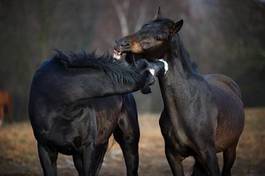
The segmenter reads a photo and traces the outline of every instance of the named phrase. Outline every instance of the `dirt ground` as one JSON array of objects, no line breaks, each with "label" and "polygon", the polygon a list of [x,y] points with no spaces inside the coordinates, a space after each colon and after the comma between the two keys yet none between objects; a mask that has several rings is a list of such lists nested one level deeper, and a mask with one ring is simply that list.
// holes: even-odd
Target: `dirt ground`
[{"label": "dirt ground", "polygon": [[[41,170],[36,151],[36,144],[29,123],[24,122],[16,124],[3,126],[0,130],[0,176],[30,176],[41,175]],[[240,141],[237,151],[237,158],[233,170],[233,176],[265,176],[265,108],[246,109],[246,122],[245,129]],[[164,146],[158,123],[158,114],[148,114],[144,115],[140,115],[139,119],[141,127],[140,156],[140,162],[139,175],[148,176],[167,176],[172,175],[164,154]],[[102,176],[116,176],[125,175],[125,167],[121,151],[116,143],[112,139],[110,142],[110,148],[106,154],[100,174]],[[71,157],[60,155],[58,163],[58,175],[64,176],[77,175]],[[187,158],[184,163],[186,175],[190,175],[193,162],[193,158]],[[219,155],[221,165],[222,157]]]}]

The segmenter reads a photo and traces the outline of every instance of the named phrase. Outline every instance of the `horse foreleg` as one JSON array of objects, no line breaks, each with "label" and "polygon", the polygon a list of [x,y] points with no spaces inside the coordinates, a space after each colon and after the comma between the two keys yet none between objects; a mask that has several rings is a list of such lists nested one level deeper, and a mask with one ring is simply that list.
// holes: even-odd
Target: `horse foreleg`
[{"label": "horse foreleg", "polygon": [[236,152],[237,142],[236,144],[231,146],[230,148],[226,149],[223,153],[223,163],[224,161],[222,172],[222,176],[231,176],[231,169],[234,163],[236,156]]},{"label": "horse foreleg", "polygon": [[77,169],[79,176],[84,176],[83,167],[83,162],[82,155],[81,155],[78,153],[77,153],[73,155],[73,161],[76,169]]},{"label": "horse foreleg", "polygon": [[56,164],[58,153],[57,151],[53,151],[51,150],[47,147],[45,147],[40,144],[38,144],[38,151],[39,157],[43,171],[44,176],[56,176],[57,174],[57,166]]},{"label": "horse foreleg", "polygon": [[[125,129],[123,131],[119,128],[115,130],[114,135],[115,139],[119,144],[122,150],[125,161],[126,166],[127,170],[127,176],[136,176],[138,175],[139,157],[138,149],[139,135],[139,131],[137,130],[134,132],[130,134],[127,133],[132,130],[127,129],[129,131],[124,131]],[[138,128],[136,126],[134,130]]]},{"label": "horse foreleg", "polygon": [[104,157],[108,147],[108,143],[104,144],[102,144],[96,147],[95,157],[96,161],[93,164],[92,168],[96,174],[94,175],[98,175],[100,171],[103,161]]},{"label": "horse foreleg", "polygon": [[79,152],[74,154],[73,157],[74,164],[76,169],[77,169],[79,176],[95,176],[96,174],[95,168],[93,168],[94,163],[96,162],[95,155],[95,144],[93,143],[88,144],[90,145],[84,146],[84,148]]},{"label": "horse foreleg", "polygon": [[115,138],[119,144],[122,150],[125,161],[126,166],[127,170],[127,176],[137,176],[138,174],[139,157],[138,150],[138,142],[136,141],[127,141],[123,139],[117,138],[117,135]]},{"label": "horse foreleg", "polygon": [[208,174],[205,174],[205,171],[202,165],[197,161],[195,161],[195,165],[193,167],[193,171],[191,176],[204,176]]},{"label": "horse foreleg", "polygon": [[94,168],[93,167],[93,163],[97,162],[96,161],[95,156],[95,143],[91,142],[93,143],[91,143],[87,146],[86,146],[82,152],[83,162],[83,167],[82,165],[83,171],[83,175],[86,176],[95,176],[96,174],[96,172]]},{"label": "horse foreleg", "polygon": [[168,146],[166,144],[165,149],[165,151],[166,157],[170,166],[172,173],[175,176],[184,176],[183,165],[182,167],[182,162],[184,158],[181,156],[177,154],[173,151],[175,149],[172,149]]}]

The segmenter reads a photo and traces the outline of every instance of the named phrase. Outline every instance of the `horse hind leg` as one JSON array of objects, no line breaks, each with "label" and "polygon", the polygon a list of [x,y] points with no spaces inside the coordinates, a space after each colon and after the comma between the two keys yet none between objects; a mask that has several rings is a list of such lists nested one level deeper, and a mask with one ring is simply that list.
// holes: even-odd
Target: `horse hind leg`
[{"label": "horse hind leg", "polygon": [[44,176],[56,176],[57,174],[57,166],[56,164],[58,153],[57,151],[53,151],[47,147],[42,146],[44,145],[38,144],[38,151],[39,157],[43,171]]},{"label": "horse hind leg", "polygon": [[236,156],[236,151],[237,143],[228,148],[223,152],[223,163],[224,161],[222,172],[222,176],[231,176],[231,170],[235,160]]}]

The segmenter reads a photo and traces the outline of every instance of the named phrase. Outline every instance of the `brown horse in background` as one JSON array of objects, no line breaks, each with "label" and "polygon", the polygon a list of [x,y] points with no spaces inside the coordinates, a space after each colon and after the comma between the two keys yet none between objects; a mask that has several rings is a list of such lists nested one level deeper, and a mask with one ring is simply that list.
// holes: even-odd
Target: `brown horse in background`
[{"label": "brown horse in background", "polygon": [[0,126],[2,125],[3,121],[3,120],[5,116],[6,115],[11,113],[12,101],[12,99],[10,95],[7,91],[0,91]]}]

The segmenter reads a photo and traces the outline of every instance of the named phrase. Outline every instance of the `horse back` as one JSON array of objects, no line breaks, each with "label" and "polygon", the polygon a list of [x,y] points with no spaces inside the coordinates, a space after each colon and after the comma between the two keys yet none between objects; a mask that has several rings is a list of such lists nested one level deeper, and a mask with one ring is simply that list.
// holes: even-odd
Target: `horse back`
[{"label": "horse back", "polygon": [[235,94],[239,96],[241,99],[241,92],[239,87],[235,81],[228,77],[224,75],[220,74],[208,74],[204,76],[208,83],[213,84],[211,85],[215,85],[227,91],[231,91]]}]

